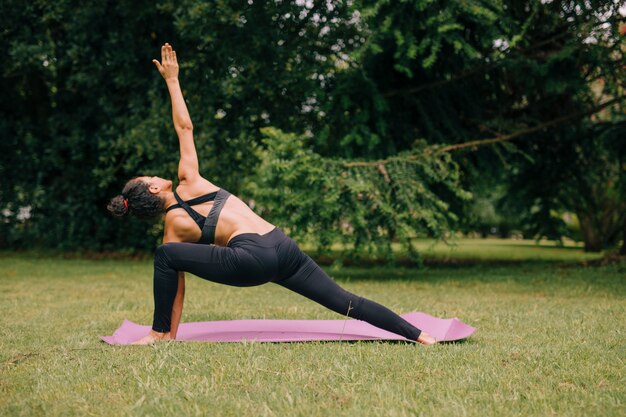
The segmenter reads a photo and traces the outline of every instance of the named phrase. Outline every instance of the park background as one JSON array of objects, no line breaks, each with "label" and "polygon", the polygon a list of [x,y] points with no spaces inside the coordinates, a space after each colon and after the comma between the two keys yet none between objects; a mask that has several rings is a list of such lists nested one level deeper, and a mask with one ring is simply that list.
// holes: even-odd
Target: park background
[{"label": "park background", "polygon": [[[0,304],[6,315],[0,339],[0,415],[354,415],[624,415],[625,389],[626,121],[625,98],[626,6],[618,0],[500,0],[206,1],[6,1],[0,7],[0,36],[4,51],[0,73]],[[202,176],[237,195],[303,245],[345,287],[402,313],[418,309],[440,317],[458,317],[479,329],[467,342],[417,349],[411,345],[376,343],[263,345],[163,344],[141,350],[103,346],[96,336],[110,333],[125,319],[148,323],[151,315],[151,256],[163,235],[162,223],[110,217],[105,207],[129,179],[140,174],[176,179],[178,151],[167,88],[152,63],[166,41],[175,48],[180,66],[179,80],[191,115]],[[338,318],[334,314],[271,286],[237,290],[190,279],[184,321],[247,318]]]},{"label": "park background", "polygon": [[0,152],[0,247],[104,251],[152,251],[162,236],[162,224],[125,219],[123,223],[107,214],[106,204],[133,175],[153,175],[176,179],[178,149],[167,89],[152,62],[165,41],[175,46],[180,64],[180,80],[192,119],[202,175],[252,203],[256,210],[297,237],[310,240],[322,248],[335,241],[360,248],[352,256],[373,247],[384,254],[390,241],[408,244],[414,237],[444,238],[456,232],[580,241],[589,252],[618,247],[626,232],[626,152],[624,107],[625,47],[624,7],[617,1],[500,1],[443,2],[413,1],[139,2],[5,2],[1,16],[6,57],[2,67],[2,108]]}]

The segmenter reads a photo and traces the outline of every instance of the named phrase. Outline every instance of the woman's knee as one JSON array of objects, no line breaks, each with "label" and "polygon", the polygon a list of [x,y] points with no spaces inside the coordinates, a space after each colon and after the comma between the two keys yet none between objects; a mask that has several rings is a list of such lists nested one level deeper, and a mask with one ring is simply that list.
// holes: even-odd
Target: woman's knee
[{"label": "woman's knee", "polygon": [[166,243],[158,246],[155,252],[154,258],[154,262],[156,266],[166,267],[170,265],[172,257],[171,257],[173,249],[173,243]]},{"label": "woman's knee", "polygon": [[358,296],[350,293],[351,297],[349,301],[350,306],[348,311],[350,311],[349,316],[357,320],[361,320],[363,316],[363,305],[366,301],[365,297]]}]

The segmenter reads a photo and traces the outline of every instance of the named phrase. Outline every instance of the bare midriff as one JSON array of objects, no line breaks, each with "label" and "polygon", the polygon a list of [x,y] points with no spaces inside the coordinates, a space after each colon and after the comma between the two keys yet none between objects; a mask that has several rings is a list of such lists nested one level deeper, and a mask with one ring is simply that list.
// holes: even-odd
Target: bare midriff
[{"label": "bare midriff", "polygon": [[226,202],[220,214],[216,230],[215,241],[216,245],[226,246],[231,239],[236,236],[245,233],[255,233],[262,235],[268,233],[276,227],[268,222],[252,211],[248,205],[232,194]]}]

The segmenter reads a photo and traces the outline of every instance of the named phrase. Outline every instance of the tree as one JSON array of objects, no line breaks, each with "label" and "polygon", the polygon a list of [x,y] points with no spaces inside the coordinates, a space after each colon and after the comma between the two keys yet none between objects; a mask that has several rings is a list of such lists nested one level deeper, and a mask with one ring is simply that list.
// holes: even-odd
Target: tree
[{"label": "tree", "polygon": [[[160,226],[131,220],[123,228],[105,212],[107,199],[120,192],[123,183],[134,175],[151,174],[175,178],[177,143],[171,124],[167,91],[151,63],[165,40],[176,46],[181,64],[181,83],[192,115],[203,174],[236,193],[242,181],[256,166],[255,151],[262,138],[258,128],[272,124],[293,131],[311,117],[300,110],[321,86],[320,80],[311,75],[331,72],[334,41],[357,29],[345,18],[347,6],[300,5],[292,3],[251,2],[246,5],[233,1],[213,2],[199,1],[127,2],[87,4],[67,0],[56,2],[34,1],[25,6],[23,2],[11,1],[3,3],[1,38],[9,48],[0,81],[8,98],[2,102],[0,127],[3,138],[0,173],[10,180],[0,186],[1,209],[11,211],[1,224],[5,244],[11,247],[36,245],[74,249],[150,249],[160,239]],[[31,217],[25,224],[17,219],[19,207],[31,207]]]},{"label": "tree", "polygon": [[[151,62],[165,40],[176,47],[181,65],[181,83],[192,115],[202,173],[231,191],[259,201],[257,208],[289,223],[316,238],[322,246],[336,236],[357,246],[371,240],[387,252],[392,239],[401,239],[409,248],[411,235],[445,236],[468,211],[467,190],[478,195],[491,182],[507,196],[520,195],[521,217],[536,220],[551,210],[575,210],[574,205],[593,207],[604,196],[587,192],[585,205],[564,197],[543,199],[538,190],[577,190],[557,172],[567,172],[569,159],[554,159],[572,146],[584,149],[580,161],[594,166],[579,173],[587,180],[620,181],[623,173],[604,175],[598,164],[618,166],[610,149],[623,122],[623,106],[616,102],[600,120],[589,119],[590,110],[609,99],[623,97],[623,38],[617,33],[618,2],[597,1],[552,2],[485,0],[450,2],[428,0],[331,2],[247,2],[198,0],[80,4],[74,0],[3,3],[1,39],[9,48],[0,80],[7,99],[1,103],[0,175],[10,180],[0,183],[1,245],[96,249],[151,249],[160,238],[160,225],[131,221],[123,228],[103,210],[107,202],[132,175],[151,174],[175,178],[178,146],[171,125],[167,93]],[[260,184],[274,184],[275,189],[292,188],[298,192],[284,194],[284,206],[298,208],[309,214],[287,216],[261,194]],[[330,192],[329,198],[350,215],[312,202],[304,210],[303,187]],[[268,162],[283,154],[308,166],[279,161],[286,181],[280,186]],[[550,157],[555,176],[531,177],[539,162]],[[584,159],[600,145],[606,158]],[[19,209],[31,207],[29,220],[18,220]],[[414,197],[421,205],[416,215],[407,202]],[[299,151],[284,146],[290,140],[306,148]],[[593,92],[594,82],[605,81],[600,95]],[[601,132],[602,145],[585,142]],[[474,145],[474,140],[492,139],[487,146]],[[298,175],[311,183],[292,182]],[[544,216],[555,231],[553,216]],[[524,180],[527,192],[515,186]],[[548,228],[534,229],[539,237]],[[458,148],[470,140],[472,147]]]},{"label": "tree", "polygon": [[[330,155],[333,143],[341,142],[346,156],[376,157],[410,149],[414,138],[423,138],[429,143],[450,143],[445,149],[454,151],[488,145],[475,152],[456,152],[455,158],[464,170],[463,186],[479,198],[484,185],[504,181],[503,201],[498,207],[516,207],[509,214],[517,213],[518,220],[508,219],[509,227],[520,227],[532,236],[560,239],[566,231],[555,211],[575,211],[582,220],[587,249],[596,250],[615,244],[614,226],[622,217],[621,201],[626,200],[621,188],[613,189],[617,171],[607,177],[602,173],[607,163],[618,168],[620,162],[612,152],[605,158],[585,159],[587,169],[574,177],[570,166],[574,156],[568,152],[573,145],[600,150],[615,147],[607,142],[588,144],[599,130],[593,126],[601,119],[588,117],[603,109],[602,123],[619,130],[623,125],[624,37],[619,35],[619,2],[461,2],[442,9],[424,1],[362,2],[369,39],[357,53],[354,68],[341,74],[326,112],[335,118],[330,127],[315,136],[329,139],[320,149]],[[612,190],[610,198],[600,193],[580,192],[583,183],[600,179],[605,181],[599,189]],[[472,207],[465,202],[450,207],[462,218]],[[607,214],[591,214],[592,207],[609,210]],[[598,216],[612,219],[609,226],[600,226],[608,220],[590,220]],[[603,91],[596,93],[598,80],[603,80]],[[570,179],[583,177],[584,181],[574,184]],[[570,198],[556,194],[555,189],[561,190]],[[613,134],[608,141],[615,141],[620,136]],[[480,175],[466,175],[480,170]]]}]

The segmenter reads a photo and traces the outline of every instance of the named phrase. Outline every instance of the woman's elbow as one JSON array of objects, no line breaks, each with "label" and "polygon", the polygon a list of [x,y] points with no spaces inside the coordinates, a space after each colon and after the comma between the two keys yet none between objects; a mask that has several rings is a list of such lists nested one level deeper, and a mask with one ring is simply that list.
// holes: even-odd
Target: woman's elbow
[{"label": "woman's elbow", "polygon": [[175,127],[176,130],[191,131],[193,131],[193,125],[191,121],[190,119],[190,121],[178,123]]}]

